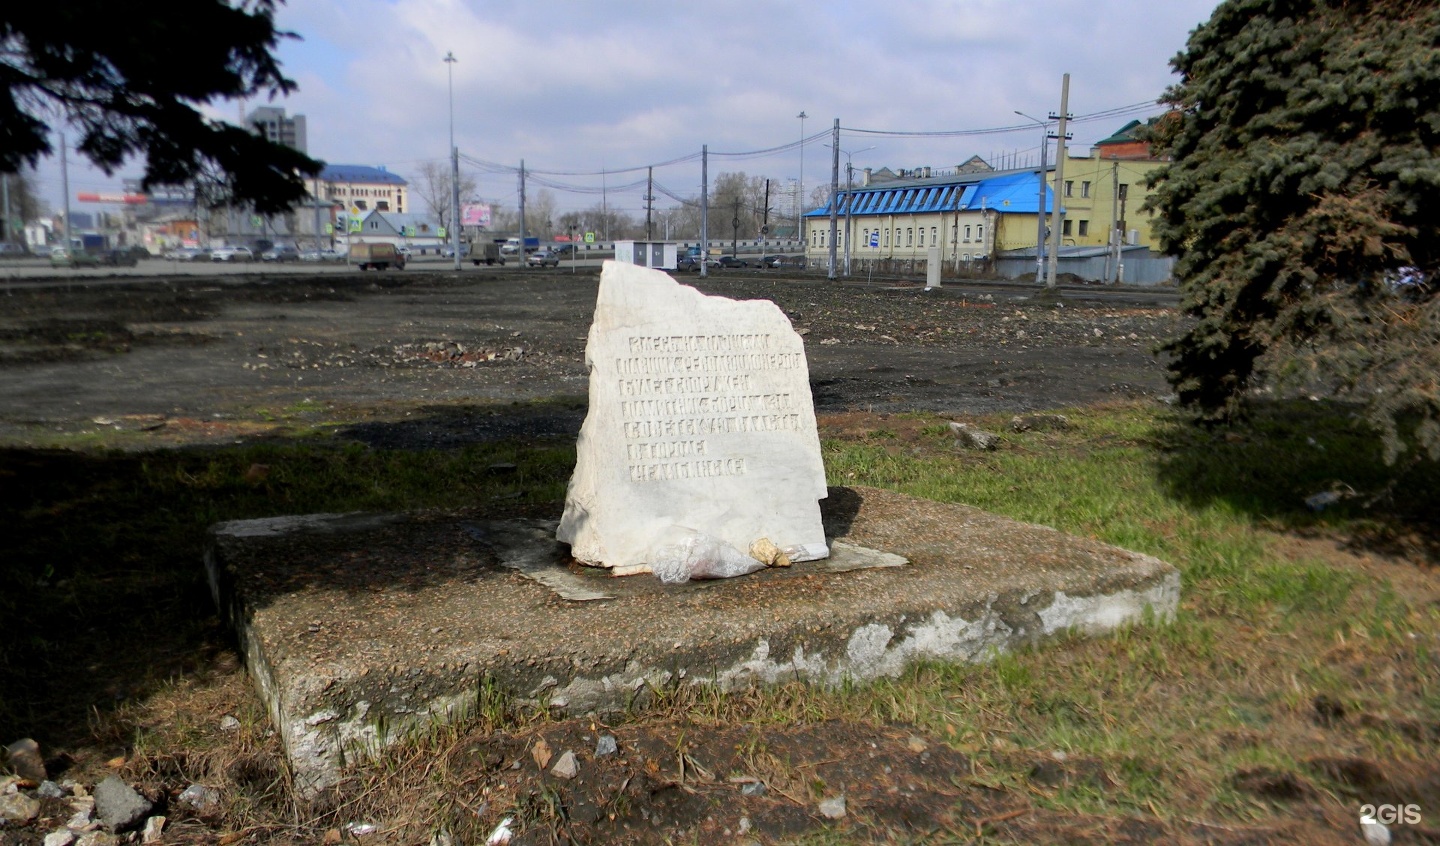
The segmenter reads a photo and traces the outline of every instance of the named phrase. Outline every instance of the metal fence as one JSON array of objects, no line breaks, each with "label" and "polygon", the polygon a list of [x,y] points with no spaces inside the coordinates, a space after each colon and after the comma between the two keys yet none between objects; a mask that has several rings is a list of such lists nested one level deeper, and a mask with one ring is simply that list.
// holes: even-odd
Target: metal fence
[{"label": "metal fence", "polygon": [[[1174,257],[1161,256],[1138,257],[1126,256],[1122,261],[1120,281],[1126,284],[1144,286],[1173,284]],[[1057,261],[1057,276],[1071,274],[1087,281],[1109,281],[1113,274],[1110,260],[1103,256],[1074,257],[1061,255]],[[1033,278],[1036,268],[1036,261],[1033,255],[1029,257],[1000,258],[995,263],[996,275],[1012,278],[1029,276]]]}]

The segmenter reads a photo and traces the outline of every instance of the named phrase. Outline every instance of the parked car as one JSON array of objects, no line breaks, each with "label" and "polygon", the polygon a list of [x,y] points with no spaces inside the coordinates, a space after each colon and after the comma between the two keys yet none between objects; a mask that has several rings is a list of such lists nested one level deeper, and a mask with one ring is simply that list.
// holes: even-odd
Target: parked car
[{"label": "parked car", "polygon": [[733,255],[723,255],[718,258],[719,266],[726,268],[749,268],[748,262]]},{"label": "parked car", "polygon": [[264,251],[261,255],[261,260],[265,262],[280,262],[297,261],[300,257],[300,253],[295,247],[286,245],[276,245]]},{"label": "parked car", "polygon": [[341,261],[345,260],[345,254],[341,252],[331,249],[310,249],[299,253],[298,257],[300,261],[311,262],[318,262]]},{"label": "parked car", "polygon": [[76,268],[86,266],[92,267],[100,265],[101,261],[99,255],[81,250],[71,250],[61,246],[56,246],[51,250],[50,257],[51,266]]},{"label": "parked car", "polygon": [[97,263],[112,266],[137,266],[138,258],[133,249],[114,249],[99,251],[91,254],[96,258]]},{"label": "parked car", "polygon": [[212,262],[250,262],[254,260],[254,256],[249,248],[241,246],[229,246],[212,249],[210,256]]},{"label": "parked car", "polygon": [[557,255],[548,250],[542,249],[530,254],[527,258],[527,265],[534,267],[558,267],[560,261]]},{"label": "parked car", "polygon": [[549,249],[558,258],[574,258],[577,252],[577,248],[575,244],[571,243],[562,243]]},{"label": "parked car", "polygon": [[760,266],[770,268],[779,268],[785,265],[786,256],[778,255],[769,255],[763,256],[760,260]]},{"label": "parked car", "polygon": [[[448,244],[441,249],[441,256],[447,258],[453,258],[455,253],[453,244]],[[461,251],[460,254],[462,258],[468,256],[470,251],[468,243],[462,242],[460,246]]]},{"label": "parked car", "polygon": [[0,244],[0,258],[18,258],[28,256],[29,252],[23,244],[8,242],[4,242]]},{"label": "parked car", "polygon": [[[687,255],[677,258],[677,271],[682,272],[699,272],[701,265],[701,260],[697,257]],[[720,267],[720,262],[716,258],[708,258],[704,259],[707,269],[714,269]]]}]

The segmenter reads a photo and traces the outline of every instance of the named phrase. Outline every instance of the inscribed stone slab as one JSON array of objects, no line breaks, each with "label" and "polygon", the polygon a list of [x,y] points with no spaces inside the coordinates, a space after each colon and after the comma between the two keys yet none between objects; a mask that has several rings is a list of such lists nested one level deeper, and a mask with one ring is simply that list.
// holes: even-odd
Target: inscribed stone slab
[{"label": "inscribed stone slab", "polygon": [[589,408],[577,445],[577,463],[556,537],[572,546],[573,557],[589,564],[632,571],[645,571],[655,554],[684,536],[714,537],[745,553],[756,539],[768,538],[798,562],[828,555],[819,509],[826,487],[803,343],[782,311],[769,300],[738,301],[703,294],[656,270],[606,261],[587,344]]}]

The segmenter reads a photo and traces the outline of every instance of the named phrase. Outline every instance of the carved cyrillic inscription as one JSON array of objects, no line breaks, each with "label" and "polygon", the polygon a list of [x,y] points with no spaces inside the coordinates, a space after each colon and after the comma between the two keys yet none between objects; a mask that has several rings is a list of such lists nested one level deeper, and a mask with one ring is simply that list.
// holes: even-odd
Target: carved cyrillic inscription
[{"label": "carved cyrillic inscription", "polygon": [[[625,344],[631,356],[615,359],[620,397],[642,397],[620,401],[630,480],[638,482],[744,475],[745,461],[733,456],[714,456],[707,435],[801,430],[803,418],[790,410],[797,406],[790,393],[751,393],[754,371],[800,369],[805,365],[801,354],[769,352],[773,346],[770,334],[631,336]],[[708,456],[706,461],[675,461],[690,456]]]}]

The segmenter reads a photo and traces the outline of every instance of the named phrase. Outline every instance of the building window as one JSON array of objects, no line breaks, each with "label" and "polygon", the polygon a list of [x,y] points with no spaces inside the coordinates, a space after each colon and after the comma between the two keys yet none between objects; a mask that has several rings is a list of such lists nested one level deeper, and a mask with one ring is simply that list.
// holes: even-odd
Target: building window
[{"label": "building window", "polygon": [[1072,235],[1072,220],[1068,219],[1064,219],[1062,226],[1062,234],[1064,237],[1068,237]]},{"label": "building window", "polygon": [[1068,198],[1073,197],[1073,181],[1067,179],[1064,184],[1064,197]]},{"label": "building window", "polygon": [[925,231],[923,226],[919,228],[919,238],[917,246],[924,247],[925,243]]},{"label": "building window", "polygon": [[1087,181],[1082,181],[1081,190],[1081,198],[1089,198],[1091,194],[1091,182]]},{"label": "building window", "polygon": [[355,200],[354,203],[355,207],[361,210],[367,210],[367,201],[363,200]]},{"label": "building window", "polygon": [[977,233],[976,238],[977,242],[984,242],[984,226],[980,224],[977,228]]},{"label": "building window", "polygon": [[971,235],[972,227],[966,224],[964,232],[964,242],[968,244],[971,240]]},{"label": "building window", "polygon": [[937,232],[937,228],[933,226],[931,228],[931,243],[937,245],[940,243],[938,239]]},{"label": "building window", "polygon": [[909,247],[913,246],[914,242],[914,231],[912,227],[907,227],[906,232],[906,246]]},{"label": "building window", "polygon": [[388,201],[384,200],[378,200],[375,208],[379,211],[389,211],[389,205]]},{"label": "building window", "polygon": [[1078,233],[1080,237],[1084,237],[1088,235],[1089,224],[1089,220],[1080,220],[1078,224]]}]

